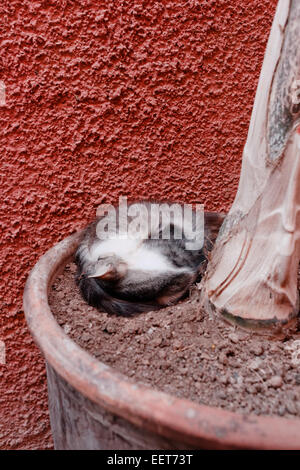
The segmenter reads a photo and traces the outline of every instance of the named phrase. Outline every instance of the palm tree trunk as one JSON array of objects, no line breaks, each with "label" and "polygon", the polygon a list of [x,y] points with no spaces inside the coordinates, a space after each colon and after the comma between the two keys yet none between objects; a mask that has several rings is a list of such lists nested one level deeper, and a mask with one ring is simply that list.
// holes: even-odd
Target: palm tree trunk
[{"label": "palm tree trunk", "polygon": [[298,314],[299,308],[299,298],[297,286],[297,276],[300,253],[300,55],[300,0],[279,0],[267,48],[258,86],[246,144],[244,149],[239,187],[232,207],[221,228],[206,275],[202,282],[202,300],[205,308],[223,315],[227,319],[243,326],[260,327],[291,325]]}]

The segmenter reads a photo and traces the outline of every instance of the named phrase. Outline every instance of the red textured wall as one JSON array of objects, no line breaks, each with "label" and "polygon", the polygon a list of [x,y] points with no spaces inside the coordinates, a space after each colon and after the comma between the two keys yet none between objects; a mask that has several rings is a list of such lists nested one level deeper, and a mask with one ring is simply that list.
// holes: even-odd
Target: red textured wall
[{"label": "red textured wall", "polygon": [[1,297],[0,338],[6,344],[6,365],[0,365],[0,449],[44,449],[52,446],[49,427],[44,363],[27,330],[22,310],[22,292],[28,272],[43,252],[93,217],[98,203],[116,201],[119,195],[204,203],[207,209],[227,210],[233,200],[238,183],[242,150],[246,137],[255,91],[275,7],[276,0],[104,0],[2,0],[0,7],[0,79],[6,83],[6,106],[0,107],[1,183]]}]

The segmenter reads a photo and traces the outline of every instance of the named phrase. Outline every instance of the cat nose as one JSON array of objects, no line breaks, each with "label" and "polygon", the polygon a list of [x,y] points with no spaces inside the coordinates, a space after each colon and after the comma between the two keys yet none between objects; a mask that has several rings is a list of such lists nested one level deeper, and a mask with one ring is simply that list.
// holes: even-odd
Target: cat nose
[{"label": "cat nose", "polygon": [[86,279],[88,277],[87,274],[88,273],[82,272],[78,278],[79,281],[83,279]]}]

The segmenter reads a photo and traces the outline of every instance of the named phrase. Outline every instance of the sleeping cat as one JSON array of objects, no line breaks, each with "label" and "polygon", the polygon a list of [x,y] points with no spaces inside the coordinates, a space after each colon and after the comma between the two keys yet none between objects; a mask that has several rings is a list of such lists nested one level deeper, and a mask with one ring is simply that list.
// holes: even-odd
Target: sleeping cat
[{"label": "sleeping cat", "polygon": [[[128,205],[128,213],[132,209],[145,210],[139,212],[143,218],[138,230],[133,216],[126,215],[125,231],[119,216],[120,209],[116,206],[112,215],[116,218],[105,233],[104,227],[110,225],[113,217],[102,215],[87,227],[75,256],[77,267],[76,279],[83,297],[89,305],[102,309],[111,314],[127,316],[140,312],[158,309],[175,303],[185,295],[193,283],[200,280],[207,258],[207,253],[212,249],[212,241],[224,218],[213,213],[205,213],[203,240],[200,247],[192,243],[199,239],[199,233],[195,232],[195,215],[194,210],[192,225],[175,217],[164,219],[161,215],[154,222],[150,220],[150,210],[152,203],[142,202]],[[132,225],[137,229],[132,231]],[[214,229],[209,230],[208,225]]]}]

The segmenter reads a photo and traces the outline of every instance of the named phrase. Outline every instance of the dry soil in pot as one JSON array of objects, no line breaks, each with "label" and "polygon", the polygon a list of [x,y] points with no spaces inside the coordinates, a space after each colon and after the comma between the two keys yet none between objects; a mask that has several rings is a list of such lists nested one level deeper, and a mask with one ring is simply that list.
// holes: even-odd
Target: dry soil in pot
[{"label": "dry soil in pot", "polygon": [[300,334],[286,335],[279,340],[272,340],[254,333],[241,331],[217,318],[211,318],[199,308],[200,291],[195,287],[187,300],[176,305],[153,312],[143,313],[131,318],[112,316],[88,306],[82,298],[74,280],[75,266],[72,262],[56,280],[52,287],[49,297],[49,301],[54,317],[67,334],[80,346],[101,361],[139,382],[165,392],[203,404],[222,408],[243,413],[253,413],[259,415],[277,415],[292,418],[300,417]]}]

